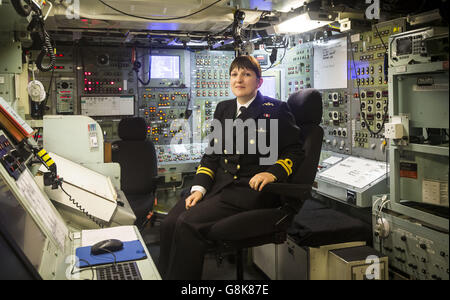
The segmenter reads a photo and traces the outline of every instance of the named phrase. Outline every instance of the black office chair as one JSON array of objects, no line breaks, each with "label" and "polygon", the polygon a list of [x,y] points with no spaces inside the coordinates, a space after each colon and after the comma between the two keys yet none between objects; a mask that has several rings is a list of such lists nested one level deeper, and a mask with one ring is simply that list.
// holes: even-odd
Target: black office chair
[{"label": "black office chair", "polygon": [[[221,252],[232,250],[236,251],[237,280],[243,280],[243,249],[259,246],[270,243],[281,244],[287,239],[287,231],[297,213],[301,208],[304,202],[311,197],[311,189],[316,175],[321,149],[323,134],[323,129],[319,126],[322,116],[322,100],[321,95],[316,89],[306,89],[294,94],[289,97],[288,102],[297,124],[301,129],[301,138],[304,145],[305,159],[296,171],[286,183],[270,183],[262,191],[280,195],[283,205],[278,208],[253,210],[237,214],[224,219],[214,225],[206,238],[213,243],[215,249]],[[240,228],[239,232],[234,228]]]},{"label": "black office chair", "polygon": [[128,200],[132,209],[136,216],[135,224],[140,227],[146,220],[147,215],[153,208],[155,196],[157,169],[157,158],[154,143],[147,139],[147,126],[145,120],[139,117],[121,119],[119,124],[118,133],[121,140],[112,143],[112,161],[120,164],[121,168],[121,188]]}]

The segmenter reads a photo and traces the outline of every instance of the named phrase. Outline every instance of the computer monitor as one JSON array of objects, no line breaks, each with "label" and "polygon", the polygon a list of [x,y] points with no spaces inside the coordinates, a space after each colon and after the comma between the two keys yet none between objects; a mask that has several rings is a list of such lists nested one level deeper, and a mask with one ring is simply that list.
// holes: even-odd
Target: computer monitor
[{"label": "computer monitor", "polygon": [[0,278],[9,278],[36,279],[40,277],[37,271],[40,267],[44,250],[46,238],[44,233],[40,229],[28,212],[22,206],[19,202],[6,181],[4,179],[2,174],[0,174],[0,233],[2,246],[0,250],[0,263],[2,267],[0,271]]},{"label": "computer monitor", "polygon": [[[143,62],[143,66],[140,71],[139,76],[145,82],[140,82],[139,87],[147,88],[150,87],[164,88],[183,87],[189,87],[190,83],[191,70],[190,66],[191,62],[191,56],[190,51],[178,49],[152,49],[150,55],[145,48],[141,54],[147,58]],[[150,76],[150,81],[145,85],[146,81]],[[148,74],[148,69],[150,66],[150,74]]]},{"label": "computer monitor", "polygon": [[151,55],[151,79],[180,79],[180,56],[176,55],[172,56],[173,55]]},{"label": "computer monitor", "polygon": [[259,90],[262,94],[262,95],[266,96],[277,99],[276,81],[276,77],[274,76],[263,76],[263,83]]}]

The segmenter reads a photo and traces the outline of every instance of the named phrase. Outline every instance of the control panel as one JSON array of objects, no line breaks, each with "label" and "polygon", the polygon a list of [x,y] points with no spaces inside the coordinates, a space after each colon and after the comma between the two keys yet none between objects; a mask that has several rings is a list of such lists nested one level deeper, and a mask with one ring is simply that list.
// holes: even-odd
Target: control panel
[{"label": "control panel", "polygon": [[145,119],[147,124],[147,135],[155,144],[164,145],[170,144],[174,138],[177,139],[176,143],[190,143],[192,134],[190,126],[190,120],[186,119],[189,102],[189,89],[185,88],[140,88],[140,102],[139,115]]},{"label": "control panel", "polygon": [[77,48],[77,58],[78,66],[82,67],[77,71],[78,89],[78,103],[77,114],[85,114],[89,115],[97,121],[101,126],[105,141],[111,142],[118,139],[118,124],[123,116],[135,115],[136,100],[133,97],[137,91],[137,87],[135,75],[132,69],[132,49],[127,47],[113,47],[91,46]]},{"label": "control panel", "polygon": [[389,192],[386,179],[389,172],[389,166],[384,162],[360,158],[332,151],[322,150],[314,186],[315,191],[320,194],[332,199],[354,206],[361,207],[370,207],[372,203],[372,196]]},{"label": "control panel", "polygon": [[284,66],[285,77],[286,87],[286,101],[290,95],[303,89],[313,87],[313,49],[311,43],[305,44],[300,44],[288,50],[286,54],[286,62]]},{"label": "control panel", "polygon": [[324,131],[324,143],[322,147],[323,150],[330,150],[338,153],[349,154],[351,153],[351,120],[349,115],[350,107],[349,97],[347,89],[337,89],[335,90],[326,90],[322,92],[323,110],[323,117],[322,124]]},{"label": "control panel", "polygon": [[389,66],[399,66],[409,64],[425,63],[435,61],[444,61],[448,60],[448,27],[427,27],[394,35],[389,40],[390,49],[389,50]]},{"label": "control panel", "polygon": [[156,146],[156,152],[158,159],[158,164],[165,164],[170,165],[179,163],[180,161],[187,162],[192,162],[196,163],[200,160],[204,152],[205,145],[197,143],[192,143],[190,144],[162,145]]},{"label": "control panel", "polygon": [[60,77],[55,81],[56,89],[56,113],[61,114],[72,114],[74,111],[76,92],[75,94],[76,86],[76,81],[74,77]]},{"label": "control panel", "polygon": [[[50,88],[49,98],[45,105],[49,107],[49,109],[46,114],[78,114],[78,92],[76,60],[77,58],[77,50],[72,46],[61,46],[56,43],[55,49],[55,65],[53,71],[45,72],[40,72],[35,66],[29,65],[29,72],[34,68],[34,72],[37,80],[41,81],[46,91]],[[40,51],[33,50],[29,53],[30,57],[30,61],[35,61]]]},{"label": "control panel", "polygon": [[24,161],[18,152],[5,135],[1,130],[0,133],[0,160],[2,164],[5,169],[10,175],[12,177],[17,180],[26,167],[25,166]]},{"label": "control panel", "polygon": [[373,210],[373,235],[374,247],[379,251],[389,257],[389,265],[407,274],[411,279],[428,280],[449,280],[449,240],[448,231],[433,227],[431,227],[419,222],[413,218],[398,214],[381,212],[379,207],[382,201],[378,201],[378,205]]},{"label": "control panel", "polygon": [[191,56],[191,63],[192,69],[191,74],[192,82],[191,97],[193,105],[193,141],[196,143],[201,143],[208,133],[215,109],[218,102],[225,100],[234,98],[229,83],[229,68],[235,56],[233,51],[200,51]]},{"label": "control panel", "polygon": [[[56,51],[55,56],[56,61],[55,65],[54,70],[56,74],[69,73],[75,73],[76,71],[75,65],[74,63],[76,60],[76,51],[73,47],[67,46],[58,46],[58,44],[55,48]],[[45,73],[48,74],[49,72]]]},{"label": "control panel", "polygon": [[406,27],[406,21],[403,17],[390,21],[376,24],[372,26],[372,30],[352,35],[350,38],[351,42],[350,47],[350,59],[351,77],[349,95],[348,99],[352,102],[349,112],[349,117],[351,124],[351,134],[350,138],[352,150],[350,154],[354,155],[379,160],[386,160],[387,142],[384,136],[384,124],[388,122],[388,65],[387,61],[389,42],[389,37],[394,34],[404,31]]},{"label": "control panel", "polygon": [[78,86],[80,95],[131,95],[135,93],[135,81],[131,63],[131,48],[121,47],[84,47],[79,49],[80,61],[82,68],[81,72],[78,72]]}]

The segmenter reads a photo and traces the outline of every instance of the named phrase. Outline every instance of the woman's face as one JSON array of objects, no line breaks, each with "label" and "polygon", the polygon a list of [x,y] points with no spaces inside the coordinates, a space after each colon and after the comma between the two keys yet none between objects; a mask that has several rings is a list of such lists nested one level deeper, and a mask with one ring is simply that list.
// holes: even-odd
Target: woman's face
[{"label": "woman's face", "polygon": [[263,81],[262,78],[257,78],[256,73],[252,70],[244,68],[236,68],[231,71],[230,76],[230,85],[233,93],[240,101],[244,103],[248,101],[252,98],[255,97],[258,89],[261,85]]}]

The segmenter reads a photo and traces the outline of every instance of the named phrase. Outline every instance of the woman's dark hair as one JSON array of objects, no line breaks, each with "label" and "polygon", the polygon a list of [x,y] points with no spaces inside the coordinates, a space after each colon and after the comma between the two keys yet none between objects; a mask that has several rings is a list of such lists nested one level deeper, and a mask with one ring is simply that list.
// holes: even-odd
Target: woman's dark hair
[{"label": "woman's dark hair", "polygon": [[235,68],[240,69],[244,68],[247,69],[251,70],[255,72],[258,79],[261,78],[261,68],[259,62],[252,56],[244,55],[246,56],[239,56],[234,59],[230,66],[229,73],[230,74]]}]

